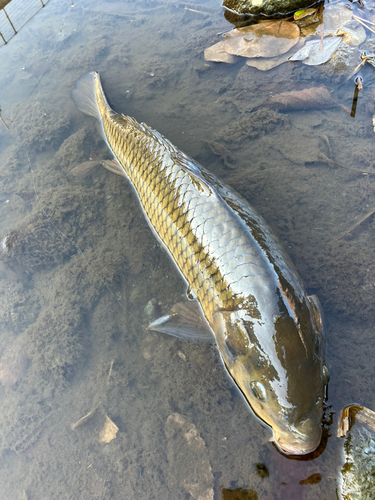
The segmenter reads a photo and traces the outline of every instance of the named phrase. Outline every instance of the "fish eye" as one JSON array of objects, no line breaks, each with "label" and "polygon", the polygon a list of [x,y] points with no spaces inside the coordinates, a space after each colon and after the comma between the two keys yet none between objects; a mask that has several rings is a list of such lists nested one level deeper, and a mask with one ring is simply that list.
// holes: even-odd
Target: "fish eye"
[{"label": "fish eye", "polygon": [[250,383],[250,387],[253,394],[257,399],[264,402],[265,400],[266,402],[266,392],[264,387],[260,382],[256,381],[253,381]]},{"label": "fish eye", "polygon": [[322,370],[323,377],[323,380],[325,385],[328,384],[329,380],[330,380],[330,376],[327,368],[324,364]]}]

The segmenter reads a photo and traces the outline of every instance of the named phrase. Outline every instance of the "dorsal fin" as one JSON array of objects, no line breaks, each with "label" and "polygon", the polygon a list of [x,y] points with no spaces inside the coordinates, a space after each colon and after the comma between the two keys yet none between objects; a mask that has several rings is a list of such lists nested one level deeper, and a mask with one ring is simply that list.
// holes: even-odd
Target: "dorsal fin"
[{"label": "dorsal fin", "polygon": [[163,148],[167,150],[172,161],[184,170],[190,177],[193,183],[196,187],[199,186],[201,190],[209,194],[217,193],[212,185],[203,178],[201,171],[201,166],[195,161],[182,152],[160,133],[142,122],[138,125],[148,137],[155,141]]},{"label": "dorsal fin", "polygon": [[139,125],[139,126],[142,131],[147,135],[164,147],[171,153],[176,152],[178,152],[178,149],[165,137],[160,133],[143,122],[137,124]]}]

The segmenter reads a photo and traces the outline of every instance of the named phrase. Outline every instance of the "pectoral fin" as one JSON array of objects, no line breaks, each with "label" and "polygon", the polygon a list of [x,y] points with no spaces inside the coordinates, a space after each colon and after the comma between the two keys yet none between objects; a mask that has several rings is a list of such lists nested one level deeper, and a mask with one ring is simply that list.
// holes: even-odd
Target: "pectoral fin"
[{"label": "pectoral fin", "polygon": [[148,327],[149,330],[155,330],[182,339],[199,341],[204,342],[215,342],[214,334],[203,314],[198,302],[195,300],[175,304],[168,315],[159,318],[153,322]]}]

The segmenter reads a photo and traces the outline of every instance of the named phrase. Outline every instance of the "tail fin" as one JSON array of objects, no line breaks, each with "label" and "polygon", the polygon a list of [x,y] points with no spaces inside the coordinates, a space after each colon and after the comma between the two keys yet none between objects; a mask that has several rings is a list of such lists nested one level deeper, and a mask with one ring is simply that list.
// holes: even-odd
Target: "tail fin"
[{"label": "tail fin", "polygon": [[101,116],[98,104],[96,89],[98,84],[104,98],[104,94],[100,82],[100,77],[98,72],[89,72],[84,74],[77,80],[75,85],[71,92],[71,97],[78,109],[85,113],[94,117],[101,121]]}]

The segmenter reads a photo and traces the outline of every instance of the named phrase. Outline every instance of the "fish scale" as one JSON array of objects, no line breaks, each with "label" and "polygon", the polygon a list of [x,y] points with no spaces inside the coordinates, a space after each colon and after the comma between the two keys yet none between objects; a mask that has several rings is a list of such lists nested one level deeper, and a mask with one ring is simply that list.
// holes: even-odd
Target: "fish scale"
[{"label": "fish scale", "polygon": [[[177,163],[171,160],[167,148],[154,137],[148,137],[149,129],[134,129],[135,120],[114,114],[106,105],[102,111],[106,117],[103,121],[106,138],[114,153],[121,163],[136,190],[149,222],[173,258],[194,293],[198,298],[207,319],[211,323],[214,312],[219,309],[231,310],[237,303],[230,285],[230,276],[235,283],[246,277],[238,274],[238,268],[244,265],[257,267],[251,274],[260,278],[255,249],[247,245],[243,237],[236,238],[241,232],[236,219],[227,209],[213,189],[208,193]],[[236,265],[233,265],[233,253],[236,254],[236,245],[242,247],[240,255],[235,256]],[[136,156],[133,152],[141,150],[142,154]],[[216,261],[222,263],[219,270]],[[223,254],[227,254],[227,259],[223,259]],[[162,161],[165,156],[169,161]]]},{"label": "fish scale", "polygon": [[[79,109],[96,117],[101,124],[106,141],[117,161],[116,166],[106,164],[108,168],[127,177],[133,185],[149,224],[170,255],[197,299],[215,337],[216,343],[225,366],[256,414],[272,428],[274,441],[283,452],[294,454],[307,454],[318,447],[322,433],[321,423],[323,411],[324,388],[327,383],[327,370],[324,364],[324,341],[321,314],[317,298],[307,296],[304,287],[293,266],[262,218],[240,196],[179,150],[158,132],[128,116],[116,114],[108,105],[97,72],[81,76],[72,92],[72,97]],[[185,305],[178,309],[177,318],[185,320],[186,326],[172,322],[177,310],[149,326],[173,335],[191,338],[208,335],[199,331],[201,311]]]},{"label": "fish scale", "polygon": [[[149,130],[134,130],[134,120],[128,121],[126,117],[120,116],[110,111],[103,100],[103,127],[109,145],[125,170],[137,193],[143,208],[151,225],[167,249],[199,301],[207,319],[211,323],[213,313],[219,309],[232,309],[235,302],[227,279],[223,281],[222,272],[213,261],[221,258],[220,249],[228,251],[232,230],[225,226],[233,221],[217,198],[211,204],[209,199],[212,193],[207,194],[199,185],[192,185],[191,177],[177,164],[171,160],[164,162],[159,159],[168,154],[165,147],[146,135]],[[218,246],[219,236],[224,229],[226,238]],[[141,150],[147,150],[148,155],[134,153]],[[201,210],[196,214],[195,206],[200,206]],[[215,254],[216,246],[220,253]],[[209,244],[203,245],[208,238]],[[216,239],[211,236],[216,235]]]},{"label": "fish scale", "polygon": [[[109,146],[125,171],[136,191],[148,221],[171,256],[197,298],[209,323],[212,324],[212,315],[219,310],[232,310],[244,301],[242,297],[253,296],[275,277],[257,240],[245,230],[243,222],[228,206],[217,193],[213,185],[208,186],[190,170],[189,160],[161,135],[144,124],[140,124],[133,118],[115,113],[109,106],[104,95],[99,78],[95,82],[95,91],[105,136]],[[246,274],[241,268],[246,266]]]}]

